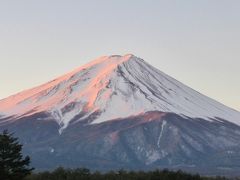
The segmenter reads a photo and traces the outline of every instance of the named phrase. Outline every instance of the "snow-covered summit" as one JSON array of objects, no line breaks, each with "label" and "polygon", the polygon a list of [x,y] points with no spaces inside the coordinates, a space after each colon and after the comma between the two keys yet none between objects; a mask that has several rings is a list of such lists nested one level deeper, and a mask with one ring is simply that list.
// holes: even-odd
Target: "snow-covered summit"
[{"label": "snow-covered summit", "polygon": [[30,89],[9,97],[0,101],[0,113],[6,117],[12,116],[16,117],[28,116],[40,112],[48,112],[65,129],[71,120],[79,114],[85,114],[79,120],[83,119],[94,113],[98,112],[98,116],[91,123],[100,123],[105,121],[137,115],[150,111],[172,112],[183,116],[203,118],[209,120],[220,118],[234,123],[240,125],[240,113],[217,102],[197,92],[165,74],[147,63],[141,59],[131,54],[123,56],[118,55],[106,56],[101,57],[73,71],[43,85]]}]

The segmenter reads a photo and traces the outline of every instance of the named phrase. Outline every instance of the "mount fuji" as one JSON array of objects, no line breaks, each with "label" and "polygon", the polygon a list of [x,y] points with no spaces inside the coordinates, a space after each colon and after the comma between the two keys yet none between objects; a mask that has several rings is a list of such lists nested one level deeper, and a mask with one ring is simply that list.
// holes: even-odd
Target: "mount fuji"
[{"label": "mount fuji", "polygon": [[24,145],[24,152],[32,157],[32,163],[38,169],[52,169],[58,166],[71,167],[83,166],[93,169],[104,170],[124,168],[129,169],[145,169],[160,168],[181,169],[206,173],[219,174],[238,173],[240,169],[240,112],[230,108],[194,90],[162,72],[141,59],[131,54],[121,55],[103,56],[89,63],[47,83],[0,100],[0,130],[7,129],[16,134]]}]

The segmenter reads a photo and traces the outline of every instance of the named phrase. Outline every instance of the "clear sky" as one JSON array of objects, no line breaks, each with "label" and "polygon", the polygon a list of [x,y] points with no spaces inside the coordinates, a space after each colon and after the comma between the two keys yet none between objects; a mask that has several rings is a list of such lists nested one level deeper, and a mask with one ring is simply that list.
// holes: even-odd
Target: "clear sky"
[{"label": "clear sky", "polygon": [[123,55],[129,53],[133,54],[144,59],[161,70],[200,92],[240,111],[240,9],[240,0],[234,0],[106,0],[42,0],[38,1],[28,0],[0,0],[0,99],[20,91],[48,81],[86,63],[91,60],[103,55],[119,54]]}]

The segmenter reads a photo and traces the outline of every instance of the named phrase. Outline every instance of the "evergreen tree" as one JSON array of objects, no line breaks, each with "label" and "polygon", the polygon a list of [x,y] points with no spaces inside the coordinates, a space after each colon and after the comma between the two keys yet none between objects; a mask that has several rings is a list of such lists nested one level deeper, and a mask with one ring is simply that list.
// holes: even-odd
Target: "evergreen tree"
[{"label": "evergreen tree", "polygon": [[30,158],[27,156],[24,158],[22,154],[22,145],[19,143],[18,138],[13,137],[13,134],[9,134],[7,130],[4,130],[2,134],[0,134],[0,179],[3,180],[20,180],[22,179],[29,174],[30,174],[33,169],[29,167],[30,162]]}]

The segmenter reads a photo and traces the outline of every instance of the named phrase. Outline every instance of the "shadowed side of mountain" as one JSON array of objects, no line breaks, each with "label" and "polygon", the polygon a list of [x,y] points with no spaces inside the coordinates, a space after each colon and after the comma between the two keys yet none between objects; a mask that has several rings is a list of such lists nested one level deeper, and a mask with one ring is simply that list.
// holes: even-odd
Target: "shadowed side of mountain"
[{"label": "shadowed side of mountain", "polygon": [[[33,165],[38,169],[53,169],[59,166],[74,168],[79,167],[85,167],[97,170],[107,170],[123,168],[126,169],[152,169],[159,168],[182,169],[192,172],[199,172],[204,174],[213,173],[223,174],[239,172],[239,166],[238,162],[240,155],[239,150],[240,127],[232,123],[223,120],[210,122],[199,119],[184,118],[173,113],[153,112],[148,112],[139,116],[134,116],[129,118],[110,121],[98,124],[90,125],[85,121],[73,123],[59,135],[58,130],[58,124],[53,120],[49,119],[43,114],[21,119],[4,127],[15,133],[24,145],[24,152],[32,157]],[[36,120],[40,117],[47,120]]]}]

